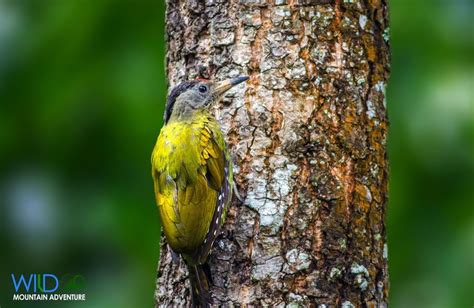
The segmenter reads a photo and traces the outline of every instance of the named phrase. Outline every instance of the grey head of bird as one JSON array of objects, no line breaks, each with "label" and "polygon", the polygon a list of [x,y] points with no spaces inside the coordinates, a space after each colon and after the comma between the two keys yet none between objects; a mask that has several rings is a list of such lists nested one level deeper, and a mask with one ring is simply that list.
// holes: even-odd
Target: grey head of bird
[{"label": "grey head of bird", "polygon": [[210,81],[211,80],[199,79],[182,82],[173,88],[168,97],[165,110],[164,118],[165,124],[172,118],[181,118],[191,114],[197,110],[208,108],[213,105],[213,103],[218,102],[227,91],[233,87],[249,79],[247,76],[242,76],[218,82]]}]

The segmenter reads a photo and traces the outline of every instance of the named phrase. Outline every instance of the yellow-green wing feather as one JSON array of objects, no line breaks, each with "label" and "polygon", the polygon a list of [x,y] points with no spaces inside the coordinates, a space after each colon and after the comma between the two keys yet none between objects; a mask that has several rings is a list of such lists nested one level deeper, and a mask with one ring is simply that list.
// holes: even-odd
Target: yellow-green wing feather
[{"label": "yellow-green wing feather", "polygon": [[[187,123],[179,122],[172,122],[162,128],[152,155],[152,171],[156,200],[159,209],[163,227],[168,243],[174,251],[194,256],[198,259],[205,259],[210,249],[207,244],[215,239],[215,232],[222,222],[225,213],[225,209],[231,198],[231,181],[228,176],[232,174],[232,166],[219,125],[209,114],[203,113]],[[215,227],[216,215],[220,216],[219,225]],[[221,208],[217,214],[220,203]],[[214,234],[213,239],[209,236]]]}]

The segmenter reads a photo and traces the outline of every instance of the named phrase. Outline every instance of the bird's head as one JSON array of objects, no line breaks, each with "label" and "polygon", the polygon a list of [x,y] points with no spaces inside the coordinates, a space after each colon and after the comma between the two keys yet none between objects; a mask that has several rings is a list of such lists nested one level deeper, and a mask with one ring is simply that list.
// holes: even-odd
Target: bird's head
[{"label": "bird's head", "polygon": [[198,79],[190,81],[186,81],[182,82],[173,88],[168,97],[164,118],[166,124],[172,116],[180,116],[193,113],[194,111],[206,108],[219,101],[226,92],[233,87],[249,79],[245,76],[225,80],[221,82],[215,82],[203,79]]}]

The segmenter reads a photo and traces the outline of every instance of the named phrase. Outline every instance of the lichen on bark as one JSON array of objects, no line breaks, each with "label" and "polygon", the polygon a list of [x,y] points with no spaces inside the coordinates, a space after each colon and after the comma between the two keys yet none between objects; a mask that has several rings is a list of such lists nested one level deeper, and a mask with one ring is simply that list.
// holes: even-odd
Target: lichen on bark
[{"label": "lichen on bark", "polygon": [[[182,80],[195,78],[200,75],[219,80],[240,75],[250,75],[249,83],[232,91],[214,111],[227,138],[236,168],[236,182],[245,202],[234,201],[222,234],[216,243],[209,261],[214,281],[212,289],[214,301],[217,305],[283,306],[287,305],[314,306],[372,307],[387,305],[388,285],[385,220],[387,200],[387,164],[386,149],[387,121],[385,99],[385,88],[389,73],[389,57],[387,3],[383,0],[275,0],[189,1],[167,0],[167,73],[171,88]],[[158,306],[190,304],[186,269],[182,264],[173,264],[167,246],[162,242],[155,299]]]}]

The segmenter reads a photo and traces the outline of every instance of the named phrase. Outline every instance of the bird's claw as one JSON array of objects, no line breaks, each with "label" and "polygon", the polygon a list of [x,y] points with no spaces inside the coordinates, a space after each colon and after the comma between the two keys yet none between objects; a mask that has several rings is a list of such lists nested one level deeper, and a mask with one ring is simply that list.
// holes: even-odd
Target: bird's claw
[{"label": "bird's claw", "polygon": [[232,186],[234,194],[238,200],[242,203],[244,202],[244,200],[241,196],[239,192],[235,183],[235,181]]}]

